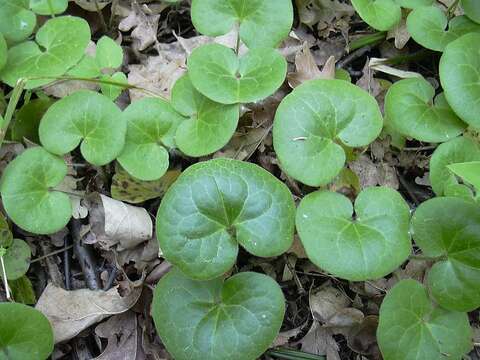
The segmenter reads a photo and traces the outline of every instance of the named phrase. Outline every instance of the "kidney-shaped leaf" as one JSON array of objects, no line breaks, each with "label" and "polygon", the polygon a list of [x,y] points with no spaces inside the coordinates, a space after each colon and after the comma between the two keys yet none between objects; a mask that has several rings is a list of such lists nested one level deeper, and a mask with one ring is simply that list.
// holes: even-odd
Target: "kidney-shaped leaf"
[{"label": "kidney-shaped leaf", "polygon": [[152,315],[158,332],[167,349],[176,360],[248,360],[257,359],[271,344],[277,335],[283,320],[285,308],[283,294],[277,283],[266,275],[250,272],[238,273],[224,282],[221,278],[208,281],[197,281],[187,278],[178,269],[174,269],[161,279],[155,290],[152,308]]},{"label": "kidney-shaped leaf", "polygon": [[344,165],[346,158],[342,144],[351,147],[365,146],[372,142],[380,134],[383,124],[382,117],[376,100],[361,88],[342,80],[315,80],[309,81],[294,89],[292,93],[283,99],[276,113],[273,131],[274,148],[277,153],[282,169],[290,176],[310,186],[318,186],[326,184],[336,177]]},{"label": "kidney-shaped leaf", "polygon": [[[18,239],[14,239],[11,245],[7,249],[6,247],[6,252],[3,258],[5,268],[8,281],[9,280],[14,280],[18,279],[24,275],[28,271],[30,264],[31,250],[29,246],[25,241]],[[2,272],[0,272],[0,277],[2,277]]]},{"label": "kidney-shaped leaf", "polygon": [[31,10],[40,15],[48,15],[61,14],[67,9],[68,5],[68,0],[30,0],[30,6]]},{"label": "kidney-shaped leaf", "polygon": [[464,35],[471,32],[480,32],[480,25],[472,21],[465,16],[458,16],[449,21],[447,15],[439,8],[435,6],[425,6],[414,9],[409,15],[407,19],[407,28],[413,39],[418,43],[426,48],[438,51],[443,51],[446,46],[451,42]]},{"label": "kidney-shaped leaf", "polygon": [[[20,78],[37,78],[26,83],[26,88],[32,88],[44,85],[54,80],[52,77],[57,77],[66,73],[68,69],[77,63],[84,55],[85,50],[90,40],[90,29],[88,23],[81,18],[68,16],[64,16],[48,20],[40,29],[36,35],[35,41],[26,41],[9,49],[8,54],[7,64],[0,75],[2,81],[13,87]],[[48,77],[44,79],[37,79],[43,77]]]},{"label": "kidney-shaped leaf", "polygon": [[405,136],[427,142],[441,142],[449,140],[461,134],[461,133],[468,126],[459,119],[447,103],[443,94],[438,95],[433,102],[435,91],[428,81],[422,78],[412,78],[401,80],[393,84],[389,89],[385,99],[385,112],[386,116],[398,132]]},{"label": "kidney-shaped leaf", "polygon": [[255,256],[268,257],[280,255],[291,246],[293,239],[295,209],[292,195],[286,186],[267,171],[254,164],[230,159],[217,159],[193,165],[187,169],[169,189],[163,199],[157,214],[157,237],[165,257],[189,276],[196,279],[211,279],[219,276],[228,271],[235,263],[238,251],[238,243]]},{"label": "kidney-shaped leaf", "polygon": [[194,50],[188,60],[188,71],[190,79],[197,90],[212,100],[224,104],[229,104],[253,102],[264,98],[274,93],[282,84],[286,76],[287,66],[286,61],[278,51],[268,48],[259,48],[253,49],[239,59],[232,49],[218,44],[207,44]]},{"label": "kidney-shaped leaf", "polygon": [[119,108],[107,97],[92,91],[82,90],[74,93],[58,101],[49,108],[40,122],[39,135],[42,145],[49,151],[58,155],[63,155],[74,149],[81,143],[80,147],[83,157],[89,162],[95,165],[104,165],[114,160],[121,152],[125,143],[126,123]]},{"label": "kidney-shaped leaf", "polygon": [[29,10],[29,0],[0,0],[0,20],[0,31],[4,36],[6,40],[13,43],[22,41],[32,34],[36,24],[36,17],[34,13]]},{"label": "kidney-shaped leaf", "polygon": [[428,285],[435,300],[442,306],[448,309],[459,311],[470,311],[480,306],[480,262],[478,254],[480,247],[480,208],[477,204],[460,198],[448,197],[441,197],[428,200],[420,205],[413,216],[412,223],[415,242],[421,248],[424,255],[430,257],[438,257],[439,259],[430,270],[428,274]]},{"label": "kidney-shaped leaf", "polygon": [[35,147],[25,151],[7,165],[2,177],[0,190],[4,207],[8,215],[19,227],[32,233],[45,234],[51,234],[63,228],[68,222],[72,213],[71,202],[67,194],[52,190],[55,186],[59,185],[67,173],[67,167],[63,160],[49,153],[41,147]]},{"label": "kidney-shaped leaf", "polygon": [[452,108],[463,120],[476,129],[480,129],[480,100],[480,74],[479,70],[480,58],[480,54],[478,50],[478,45],[480,42],[480,33],[470,33],[459,38],[448,45],[445,49],[440,61],[440,79],[448,102]]},{"label": "kidney-shaped leaf", "polygon": [[437,306],[430,301],[426,290],[420,283],[414,280],[402,280],[389,291],[382,303],[379,316],[379,325],[377,331],[377,337],[380,349],[385,360],[409,360],[413,359],[432,360],[446,359],[459,360],[472,348],[471,338],[472,334],[467,315],[464,313],[447,311]]},{"label": "kidney-shaped leaf", "polygon": [[448,169],[468,183],[474,186],[478,195],[480,192],[480,161],[469,162],[458,163],[447,165]]},{"label": "kidney-shaped leaf", "polygon": [[476,0],[461,0],[461,3],[464,11],[466,15],[467,16],[472,20],[480,24],[480,3]]},{"label": "kidney-shaped leaf", "polygon": [[449,165],[457,163],[475,161],[480,161],[480,146],[470,139],[465,137],[459,137],[440,145],[434,152],[430,161],[430,180],[433,190],[437,196],[452,195],[458,191],[459,187],[465,187],[459,184],[456,177],[448,168]]},{"label": "kidney-shaped leaf", "polygon": [[47,359],[53,350],[54,345],[54,341],[52,328],[48,320],[41,312],[23,304],[15,303],[0,303],[0,322],[2,325],[0,328],[0,358],[11,360],[40,360]]},{"label": "kidney-shaped leaf", "polygon": [[239,32],[241,40],[250,48],[259,47],[275,47],[286,37],[287,37],[293,22],[293,9],[291,0],[192,0],[191,13],[192,21],[196,29],[201,33],[211,36],[219,36],[227,33],[235,26],[239,23]]},{"label": "kidney-shaped leaf", "polygon": [[188,119],[180,124],[176,133],[175,141],[179,149],[187,155],[196,157],[208,155],[220,149],[227,144],[233,135],[237,127],[239,116],[239,104],[227,105],[214,102],[204,96],[194,88],[188,76],[189,75],[185,75],[176,82],[172,90],[171,100],[173,108]]},{"label": "kidney-shaped leaf", "polygon": [[128,173],[141,180],[148,181],[156,180],[163,176],[167,170],[169,165],[169,154],[167,149],[175,147],[174,140],[175,132],[178,126],[184,119],[172,107],[169,103],[163,100],[154,98],[144,98],[134,102],[125,109],[123,113],[123,117],[127,123],[127,135],[124,149],[117,160]]},{"label": "kidney-shaped leaf", "polygon": [[296,224],[299,235],[309,258],[314,264],[338,277],[354,281],[380,278],[395,270],[409,256],[411,249],[411,244],[408,232],[409,228],[409,207],[398,192],[386,187],[371,187],[362,191],[356,199],[354,208],[348,198],[338,193],[326,191],[317,191],[306,196],[301,202],[296,215]]},{"label": "kidney-shaped leaf", "polygon": [[121,66],[123,59],[123,50],[121,46],[117,44],[114,40],[106,36],[102,36],[97,43],[96,51],[96,55],[95,59],[99,68],[102,69],[117,68]]},{"label": "kidney-shaped leaf", "polygon": [[0,32],[0,70],[6,65],[7,61],[7,53],[8,51],[7,44],[3,35]]}]

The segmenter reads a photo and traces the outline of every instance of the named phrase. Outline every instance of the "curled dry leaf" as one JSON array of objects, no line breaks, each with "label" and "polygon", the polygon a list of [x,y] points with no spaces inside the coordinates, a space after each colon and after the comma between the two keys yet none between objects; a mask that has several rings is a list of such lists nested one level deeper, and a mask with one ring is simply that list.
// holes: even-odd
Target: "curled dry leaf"
[{"label": "curled dry leaf", "polygon": [[365,317],[361,323],[351,328],[350,332],[346,335],[347,343],[348,347],[352,350],[358,353],[371,356],[372,359],[381,359],[380,352],[377,344],[376,337],[376,332],[378,324],[378,316],[371,315]]},{"label": "curled dry leaf", "polygon": [[405,78],[422,77],[422,75],[416,72],[408,71],[401,70],[387,65],[384,63],[389,59],[377,58],[371,58],[369,62],[369,67],[373,70],[378,71],[401,78]]},{"label": "curled dry leaf", "polygon": [[406,25],[406,18],[402,18],[401,20],[395,27],[388,31],[387,36],[387,40],[393,38],[394,40],[395,47],[398,49],[403,49],[411,37]]},{"label": "curled dry leaf", "polygon": [[109,249],[117,245],[117,250],[131,249],[148,240],[152,237],[153,226],[152,221],[148,213],[144,208],[132,206],[113,199],[101,194],[93,194],[88,198],[89,210],[91,215],[92,231],[95,235],[100,246],[104,249]]},{"label": "curled dry leaf", "polygon": [[54,331],[55,343],[57,343],[71,339],[90,326],[112,315],[122,313],[130,309],[137,301],[141,294],[141,288],[136,288],[124,297],[120,296],[116,287],[106,291],[95,291],[87,289],[83,289],[72,291],[67,291],[52,284],[48,284],[38,301],[36,309],[42,312],[49,320]]}]

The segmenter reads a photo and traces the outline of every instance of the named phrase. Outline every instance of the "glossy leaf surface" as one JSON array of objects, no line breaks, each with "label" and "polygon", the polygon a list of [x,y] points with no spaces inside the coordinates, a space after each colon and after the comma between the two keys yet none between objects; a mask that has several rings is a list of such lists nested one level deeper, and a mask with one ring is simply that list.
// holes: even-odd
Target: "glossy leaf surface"
[{"label": "glossy leaf surface", "polygon": [[13,43],[22,41],[32,34],[36,24],[36,16],[29,8],[29,0],[0,0],[0,17],[2,20],[0,23],[0,33],[2,33],[7,41]]}]

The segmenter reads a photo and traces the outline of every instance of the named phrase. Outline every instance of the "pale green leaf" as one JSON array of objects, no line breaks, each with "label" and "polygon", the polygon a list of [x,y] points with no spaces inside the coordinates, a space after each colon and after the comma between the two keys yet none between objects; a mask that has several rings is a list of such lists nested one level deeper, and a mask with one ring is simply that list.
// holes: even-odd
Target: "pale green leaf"
[{"label": "pale green leaf", "polygon": [[448,103],[461,119],[476,129],[480,129],[480,118],[478,115],[480,111],[480,73],[478,69],[480,64],[480,54],[478,51],[478,44],[480,44],[480,33],[470,33],[459,38],[448,45],[445,49],[440,61],[440,78]]},{"label": "pale green leaf", "polygon": [[467,353],[472,347],[471,339],[472,333],[466,313],[446,311],[431,302],[425,289],[420,283],[414,280],[402,280],[388,292],[381,305],[377,333],[378,344],[385,360],[410,360],[414,359],[429,360],[461,360],[463,355]]},{"label": "pale green leaf", "polygon": [[411,12],[407,19],[407,27],[409,32],[414,40],[421,45],[429,49],[442,52],[449,43],[470,32],[480,32],[480,25],[475,23],[465,16],[458,16],[449,21],[446,14],[439,8],[435,6],[424,6],[416,9]]},{"label": "pale green leaf", "polygon": [[311,80],[296,88],[293,92],[283,99],[276,113],[273,131],[273,141],[275,150],[280,161],[281,168],[290,176],[310,186],[318,186],[326,184],[333,180],[343,168],[346,158],[344,147],[358,147],[365,146],[375,140],[380,133],[383,125],[382,117],[376,100],[370,95],[359,87],[342,80]]},{"label": "pale green leaf", "polygon": [[0,304],[0,334],[0,359],[5,360],[32,360],[47,359],[53,350],[54,346],[54,340],[52,328],[47,318],[39,311],[31,307],[17,303],[9,303],[5,302]]},{"label": "pale green leaf", "polygon": [[156,287],[152,307],[152,315],[158,332],[167,349],[176,360],[250,360],[259,358],[263,352],[267,350],[277,336],[283,320],[285,309],[285,299],[279,286],[273,279],[265,275],[251,272],[241,272],[223,282],[222,278],[209,281],[197,281],[187,278],[177,269],[173,269],[170,273],[163,277]]},{"label": "pale green leaf", "polygon": [[[18,239],[14,239],[11,245],[6,249],[6,253],[3,259],[7,277],[8,280],[15,280],[25,275],[29,268],[30,264],[31,251],[29,245],[25,241]],[[1,270],[0,272],[0,278],[4,277]]]},{"label": "pale green leaf", "polygon": [[188,168],[169,189],[163,199],[157,214],[157,237],[164,255],[169,261],[177,266],[188,276],[198,279],[211,279],[226,273],[235,264],[239,244],[253,255],[263,257],[277,256],[288,250],[293,240],[295,208],[291,193],[286,186],[267,171],[254,164],[230,159],[215,159],[209,161],[198,163]]},{"label": "pale green leaf", "polygon": [[401,80],[393,84],[388,91],[385,100],[385,114],[396,130],[406,137],[410,137],[420,141],[429,142],[441,142],[449,140],[461,134],[467,125],[460,120],[453,111],[445,100],[443,93],[435,97],[435,90],[424,78],[411,78]]},{"label": "pale green leaf", "polygon": [[[117,99],[120,95],[124,88],[121,86],[108,83],[100,83],[101,92],[113,101]],[[122,72],[117,72],[110,76],[106,75],[101,77],[101,80],[104,80],[108,82],[123,84],[128,84],[128,80],[126,75]]]},{"label": "pale green leaf", "polygon": [[275,47],[289,34],[293,21],[293,9],[291,0],[192,0],[191,11],[192,21],[195,27],[200,33],[211,36],[217,36],[225,34],[239,24],[240,39],[250,48],[261,47]]},{"label": "pale green leaf", "polygon": [[408,206],[399,193],[392,189],[385,187],[371,187],[362,191],[357,198],[354,207],[348,198],[338,193],[326,191],[316,191],[303,198],[297,211],[296,220],[297,230],[309,258],[313,263],[337,277],[355,281],[381,278],[393,271],[404,262],[411,252],[411,243],[408,231],[410,218]]},{"label": "pale green leaf", "polygon": [[28,81],[26,85],[27,89],[35,88],[53,81],[52,77],[56,77],[64,75],[70,67],[74,66],[84,55],[85,50],[90,40],[90,29],[88,23],[81,18],[69,16],[64,16],[48,20],[40,29],[36,34],[35,41],[26,41],[9,49],[8,54],[7,64],[0,74],[2,81],[13,87],[14,87],[20,78],[35,78],[35,80]]},{"label": "pale green leaf", "polygon": [[30,6],[31,10],[40,15],[48,15],[61,14],[67,9],[68,5],[68,0],[30,0]]},{"label": "pale green leaf", "polygon": [[102,36],[97,42],[96,53],[96,61],[100,69],[110,68],[114,69],[118,68],[122,65],[123,59],[123,51],[121,46],[117,44],[114,40],[106,36]]},{"label": "pale green leaf", "polygon": [[433,190],[437,196],[443,196],[448,194],[448,189],[453,186],[455,187],[459,185],[459,184],[455,175],[449,171],[448,166],[452,164],[473,161],[480,161],[480,146],[470,139],[465,137],[459,137],[440,145],[434,152],[430,161],[430,180]]},{"label": "pale green leaf", "polygon": [[58,101],[48,109],[41,121],[39,129],[39,135],[42,145],[49,151],[58,155],[63,155],[73,150],[81,143],[80,148],[83,157],[89,162],[95,165],[104,165],[114,160],[124,148],[126,128],[126,120],[122,117],[120,109],[108,98],[92,91],[80,90]]},{"label": "pale green leaf", "polygon": [[31,35],[36,25],[36,17],[34,13],[29,10],[29,0],[0,0],[0,20],[0,33],[3,33],[4,37],[9,43],[13,43],[23,41]]},{"label": "pale green leaf", "polygon": [[461,3],[465,13],[470,19],[480,24],[480,2],[477,0],[461,0]]},{"label": "pale green leaf", "polygon": [[415,242],[421,249],[425,256],[440,258],[428,272],[428,285],[435,300],[442,306],[448,309],[459,311],[471,311],[480,306],[480,260],[478,254],[480,247],[480,208],[477,204],[463,199],[451,197],[441,197],[428,200],[420,205],[413,216],[412,223]]},{"label": "pale green leaf", "polygon": [[175,147],[174,139],[177,126],[185,119],[175,111],[169,103],[163,100],[155,98],[143,98],[129,105],[124,111],[122,117],[127,123],[128,128],[126,137],[125,146],[117,160],[122,166],[126,170],[133,176],[141,180],[148,181],[156,180],[162,177],[168,169],[169,163],[169,155],[167,150]]},{"label": "pale green leaf", "polygon": [[271,95],[281,86],[286,76],[287,66],[286,61],[280,53],[274,49],[262,48],[253,49],[239,59],[232,49],[218,44],[207,44],[194,50],[188,60],[188,71],[190,79],[197,90],[207,97],[214,101],[225,104],[255,102]]},{"label": "pale green leaf", "polygon": [[63,228],[68,222],[72,214],[71,203],[67,194],[52,190],[56,186],[61,183],[67,173],[67,167],[63,160],[49,153],[41,147],[35,147],[26,150],[20,155],[7,165],[2,177],[0,190],[4,207],[11,220],[24,230],[39,234],[51,234]]},{"label": "pale green leaf", "polygon": [[239,116],[239,104],[227,105],[214,102],[201,94],[192,85],[188,75],[185,75],[176,82],[172,90],[171,100],[173,108],[188,119],[180,124],[177,130],[175,140],[179,149],[188,156],[197,157],[208,155],[219,150],[227,144],[233,135],[237,127]]},{"label": "pale green leaf", "polygon": [[477,192],[480,192],[480,161],[469,162],[458,163],[447,165],[448,169],[468,183],[474,186]]}]

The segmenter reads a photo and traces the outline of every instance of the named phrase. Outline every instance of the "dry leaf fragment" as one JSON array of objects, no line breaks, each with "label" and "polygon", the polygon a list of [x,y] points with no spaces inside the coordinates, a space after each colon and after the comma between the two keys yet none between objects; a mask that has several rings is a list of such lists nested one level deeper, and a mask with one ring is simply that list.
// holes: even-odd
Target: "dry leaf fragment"
[{"label": "dry leaf fragment", "polygon": [[360,155],[357,159],[349,164],[349,168],[356,173],[360,181],[361,190],[371,186],[387,186],[395,189],[399,189],[399,182],[394,168],[386,163],[375,164],[367,155]]},{"label": "dry leaf fragment", "polygon": [[153,226],[152,221],[148,213],[144,208],[132,206],[113,199],[101,194],[93,194],[88,198],[92,227],[92,231],[95,235],[99,244],[102,248],[108,250],[117,245],[117,250],[131,249],[148,240],[152,237]]},{"label": "dry leaf fragment", "polygon": [[394,68],[385,64],[388,59],[380,58],[371,58],[369,62],[369,67],[373,70],[378,71],[401,78],[407,78],[422,77],[422,75],[416,72],[406,71]]},{"label": "dry leaf fragment", "polygon": [[83,289],[72,291],[67,291],[50,283],[45,289],[37,302],[36,309],[42,312],[49,320],[52,326],[56,343],[68,340],[78,335],[81,331],[113,314],[119,314],[124,312],[131,308],[137,301],[141,294],[141,288],[134,289],[126,297],[121,297],[115,287],[107,291]]},{"label": "dry leaf fragment", "polygon": [[118,27],[120,31],[126,32],[134,28],[131,35],[134,40],[133,47],[136,51],[141,51],[154,44],[157,43],[158,22],[160,18],[159,14],[151,15],[146,15],[140,6],[136,2],[132,2],[132,6],[130,14],[124,19],[120,23]]},{"label": "dry leaf fragment", "polygon": [[410,33],[408,31],[406,23],[406,17],[403,17],[401,20],[395,27],[388,31],[387,36],[387,40],[390,39],[394,38],[394,43],[396,48],[399,49],[403,49],[411,37]]}]

